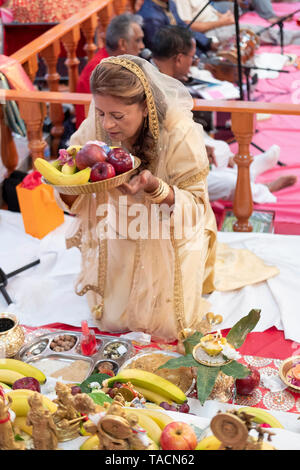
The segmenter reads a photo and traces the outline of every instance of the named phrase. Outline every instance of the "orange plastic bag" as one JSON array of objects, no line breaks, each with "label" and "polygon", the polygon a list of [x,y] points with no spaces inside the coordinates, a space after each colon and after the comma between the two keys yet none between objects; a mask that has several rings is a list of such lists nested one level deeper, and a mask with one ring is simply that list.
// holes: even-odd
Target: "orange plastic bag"
[{"label": "orange plastic bag", "polygon": [[53,188],[50,186],[45,184],[41,184],[32,189],[23,188],[21,182],[16,188],[21,214],[22,214],[25,232],[37,238],[41,239],[46,235],[64,222],[64,214],[55,201],[54,192]]}]

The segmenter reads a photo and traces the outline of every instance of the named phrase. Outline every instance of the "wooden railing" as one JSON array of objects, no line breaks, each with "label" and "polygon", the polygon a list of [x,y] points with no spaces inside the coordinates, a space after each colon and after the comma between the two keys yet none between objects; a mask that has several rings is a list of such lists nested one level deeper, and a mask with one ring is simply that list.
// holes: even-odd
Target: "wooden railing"
[{"label": "wooden railing", "polygon": [[[126,10],[132,10],[132,0],[95,0],[88,6],[62,23],[55,26],[50,29],[36,39],[32,41],[10,56],[10,57],[20,63],[33,83],[38,70],[38,58],[42,58],[47,68],[47,73],[46,78],[49,91],[55,92],[59,91],[61,77],[58,72],[58,60],[63,46],[67,55],[65,62],[68,70],[68,88],[70,92],[75,92],[78,79],[78,71],[79,59],[77,56],[77,49],[81,33],[83,33],[86,42],[84,49],[88,60],[92,59],[97,49],[104,45],[103,41],[106,29],[110,21],[114,16],[122,13]],[[52,139],[51,146],[54,153],[58,151],[58,146],[64,131],[63,123],[64,119],[63,109],[61,103],[52,103],[50,100],[49,107],[49,114],[52,124],[51,133]],[[29,127],[29,131],[36,135],[38,122],[34,119],[36,106],[34,106],[31,115],[27,122]],[[39,140],[41,147],[34,150],[43,154],[44,144]]]},{"label": "wooden railing", "polygon": [[[250,151],[250,146],[255,130],[255,123],[256,113],[264,113],[284,115],[300,115],[300,109],[298,105],[288,104],[278,104],[238,101],[216,101],[194,100],[194,110],[231,113],[232,130],[238,145],[238,149],[235,159],[238,171],[236,188],[233,206],[233,210],[237,220],[234,226],[235,231],[250,232],[252,228],[249,221],[253,208],[249,169],[252,159]],[[41,141],[42,137],[41,130],[45,114],[46,104],[61,105],[66,103],[83,105],[88,109],[92,95],[66,92],[44,92],[34,91],[30,92],[10,90],[0,90],[0,100],[13,100],[18,102],[21,115],[25,122],[28,132],[28,144],[33,160],[38,157],[43,157]],[[9,172],[16,168],[18,162],[12,159],[10,154],[7,152],[1,156],[5,165]],[[35,116],[36,129],[32,130],[32,112]]]}]

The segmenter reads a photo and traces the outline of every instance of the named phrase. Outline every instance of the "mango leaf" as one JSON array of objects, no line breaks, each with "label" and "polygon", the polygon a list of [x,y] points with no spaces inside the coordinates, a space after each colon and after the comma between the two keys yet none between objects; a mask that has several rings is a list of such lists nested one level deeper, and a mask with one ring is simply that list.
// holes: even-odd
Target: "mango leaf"
[{"label": "mango leaf", "polygon": [[103,392],[99,391],[94,391],[96,392],[88,393],[87,395],[92,398],[95,403],[102,406],[105,402],[112,403],[113,401],[113,399]]},{"label": "mango leaf", "polygon": [[192,355],[193,354],[189,354],[185,356],[178,357],[171,359],[157,369],[164,369],[162,368],[172,369],[176,369],[180,367],[199,367],[199,362],[195,361]]},{"label": "mango leaf", "polygon": [[199,332],[195,332],[194,334],[187,338],[183,341],[183,346],[184,344],[186,354],[191,354],[193,350],[194,346],[196,346],[200,341],[200,340],[203,336],[203,334]]},{"label": "mango leaf", "polygon": [[241,347],[245,340],[248,333],[254,329],[260,318],[260,314],[261,310],[259,309],[254,309],[249,312],[249,314],[239,320],[231,329],[227,335],[226,338],[229,343],[237,349]]},{"label": "mango leaf", "polygon": [[248,368],[241,364],[236,361],[233,361],[230,363],[220,367],[220,369],[223,373],[236,379],[247,377],[251,372]]},{"label": "mango leaf", "polygon": [[220,370],[220,367],[210,367],[198,364],[197,376],[197,393],[199,401],[203,405],[210,394],[215,384],[218,374]]}]

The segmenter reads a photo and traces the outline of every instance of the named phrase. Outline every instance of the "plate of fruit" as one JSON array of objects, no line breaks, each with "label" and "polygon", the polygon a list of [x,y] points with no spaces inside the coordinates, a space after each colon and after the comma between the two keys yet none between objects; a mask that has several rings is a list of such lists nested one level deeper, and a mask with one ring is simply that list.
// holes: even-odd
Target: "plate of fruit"
[{"label": "plate of fruit", "polygon": [[36,170],[40,172],[43,178],[43,182],[56,188],[57,191],[63,194],[77,195],[95,193],[109,190],[115,188],[128,181],[132,175],[136,172],[141,163],[140,159],[132,155],[120,147],[111,147],[100,141],[89,141],[84,146],[74,145],[67,148],[59,150],[59,157],[55,160],[49,161],[42,158],[37,158],[34,162]]}]

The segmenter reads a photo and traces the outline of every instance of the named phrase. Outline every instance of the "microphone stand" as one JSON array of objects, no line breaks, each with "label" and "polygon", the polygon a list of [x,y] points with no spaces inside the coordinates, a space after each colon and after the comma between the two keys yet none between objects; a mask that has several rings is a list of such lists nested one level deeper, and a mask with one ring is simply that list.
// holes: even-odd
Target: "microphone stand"
[{"label": "microphone stand", "polygon": [[204,6],[195,16],[187,26],[187,28],[190,28],[191,26],[197,19],[206,8],[211,4],[213,0],[209,0]]},{"label": "microphone stand", "polygon": [[238,1],[234,0],[234,16],[235,22],[236,40],[237,58],[238,74],[239,88],[240,96],[240,100],[243,101],[244,99],[243,87],[242,82],[242,64],[241,59],[240,38],[239,17],[239,8]]},{"label": "microphone stand", "polygon": [[8,281],[6,280],[11,277],[18,274],[23,271],[32,267],[40,263],[39,259],[35,261],[16,270],[8,274],[5,274],[3,270],[0,267],[0,291],[4,297],[8,305],[12,303],[13,303],[9,295],[6,290],[6,288]]},{"label": "microphone stand", "polygon": [[264,32],[270,29],[276,25],[278,25],[280,30],[280,41],[281,53],[283,56],[284,52],[284,32],[283,30],[284,26],[284,22],[288,19],[293,17],[294,15],[295,14],[300,11],[300,9],[297,9],[292,13],[278,19],[279,20],[275,22],[256,33],[259,36]]}]

